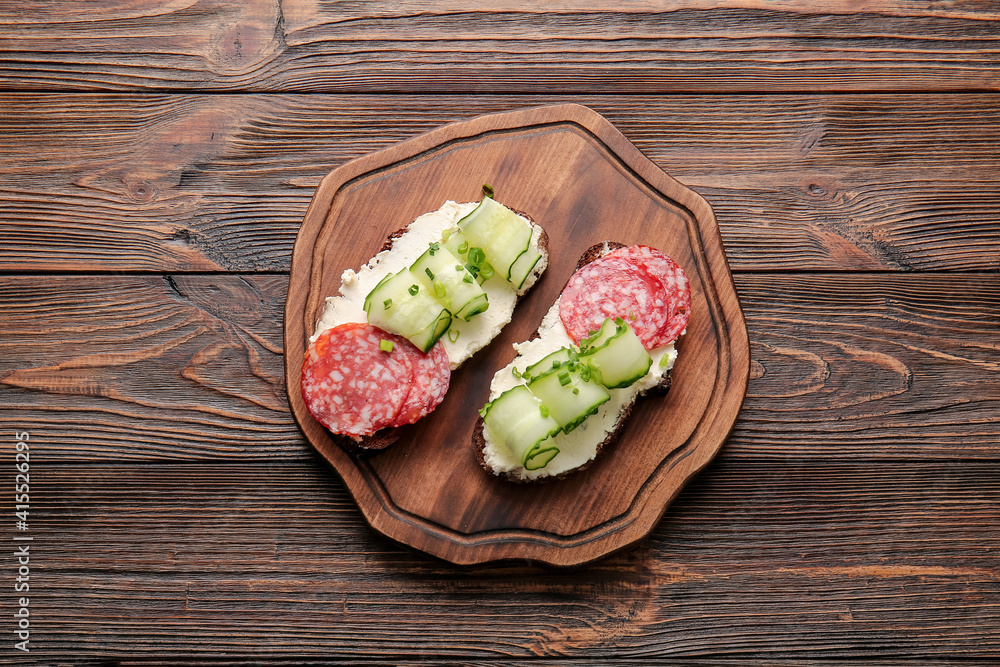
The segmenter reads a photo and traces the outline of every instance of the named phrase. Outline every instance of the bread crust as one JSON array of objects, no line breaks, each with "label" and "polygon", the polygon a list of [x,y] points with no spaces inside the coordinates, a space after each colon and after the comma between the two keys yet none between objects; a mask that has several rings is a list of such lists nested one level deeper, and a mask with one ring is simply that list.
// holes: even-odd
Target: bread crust
[{"label": "bread crust", "polygon": [[[472,436],[472,443],[477,460],[481,467],[492,475],[520,484],[533,484],[544,483],[562,479],[569,475],[588,468],[597,458],[605,447],[610,446],[617,441],[624,429],[638,400],[647,395],[665,395],[670,390],[672,370],[667,370],[657,384],[639,393],[634,402],[625,407],[620,414],[613,429],[597,447],[594,458],[579,466],[556,475],[549,475],[532,479],[526,479],[518,475],[517,471],[497,472],[485,462],[485,452],[486,442],[484,432],[484,422],[481,416],[477,419]],[[625,247],[625,244],[613,241],[606,241],[592,246],[582,254],[573,273],[617,248]],[[531,340],[540,337],[538,329],[528,338]]]},{"label": "bread crust", "polygon": [[[364,456],[371,455],[385,449],[400,439],[408,425],[401,427],[389,427],[381,429],[373,434],[364,436],[350,436],[329,432],[334,442],[347,452],[357,456]],[[533,227],[538,227],[540,231],[538,246],[544,257],[548,255],[549,238],[547,232],[526,213],[514,209],[510,209],[530,222]],[[409,226],[393,231],[386,239],[379,252],[387,251],[392,249],[396,240],[405,234]],[[516,297],[514,304],[515,310],[519,301],[530,289],[530,287]]]}]

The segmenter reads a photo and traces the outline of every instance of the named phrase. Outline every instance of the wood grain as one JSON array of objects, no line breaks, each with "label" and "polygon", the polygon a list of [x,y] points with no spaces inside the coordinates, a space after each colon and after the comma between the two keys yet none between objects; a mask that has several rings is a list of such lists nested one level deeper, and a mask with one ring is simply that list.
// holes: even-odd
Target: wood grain
[{"label": "wood grain", "polygon": [[[997,361],[1000,240],[997,8],[977,0],[915,1],[694,0],[672,8],[649,0],[524,2],[264,0],[92,0],[0,2],[0,424],[32,435],[32,654],[0,650],[0,664],[149,665],[517,665],[832,665],[988,664],[1000,655],[1000,583],[997,578],[1000,436]],[[329,169],[440,125],[479,114],[563,101],[583,103],[602,113],[660,167],[709,199],[718,217],[750,330],[753,362],[747,405],[720,456],[687,487],[642,547],[572,575],[516,565],[457,570],[374,537],[335,474],[306,446],[285,405],[281,323],[292,244],[314,189]],[[10,512],[12,484],[3,483],[0,504]]]},{"label": "wood grain", "polygon": [[[341,486],[312,463],[201,463],[194,465],[38,465],[33,527],[42,593],[36,604],[42,658],[129,657],[319,656],[413,660],[430,655],[506,662],[506,658],[657,660],[738,654],[748,665],[770,660],[986,658],[1000,650],[1000,582],[995,566],[1000,485],[992,462],[901,463],[888,470],[866,463],[816,464],[735,461],[723,455],[683,492],[642,548],[571,574],[553,574],[518,565],[457,570],[378,539],[367,529]],[[10,489],[2,488],[0,498],[9,505]]]},{"label": "wood grain", "polygon": [[110,91],[187,90],[350,92],[495,92],[501,79],[504,91],[576,93],[603,89],[635,94],[700,91],[739,92],[843,90],[862,91],[996,90],[1000,84],[996,12],[987,4],[963,2],[921,4],[876,0],[820,8],[803,0],[698,2],[670,8],[651,2],[600,3],[562,2],[541,9],[530,2],[439,3],[421,0],[398,3],[326,3],[314,0],[253,0],[234,4],[211,0],[161,3],[101,2],[98,10],[39,0],[10,6],[0,14],[0,87],[5,89]]},{"label": "wood grain", "polygon": [[[285,404],[281,336],[287,278],[274,276],[225,276],[122,277],[46,276],[0,277],[0,300],[5,309],[0,325],[0,410],[4,424],[36,434],[39,457],[46,461],[174,461],[224,459],[313,460]],[[812,461],[993,460],[1000,458],[1000,401],[996,346],[1000,336],[1000,291],[996,274],[966,275],[907,274],[783,276],[735,275],[749,330],[752,360],[747,400],[723,452],[739,457]]]},{"label": "wood grain", "polygon": [[[320,178],[336,166],[438,126],[476,115],[552,102],[553,97],[469,96],[425,97],[366,96],[354,97],[282,95],[215,96],[13,95],[0,95],[0,131],[8,160],[0,168],[0,269],[11,271],[288,271],[293,241]],[[735,270],[770,271],[929,270],[997,271],[1000,266],[1000,148],[1000,109],[989,95],[854,96],[618,97],[574,97],[605,116],[657,165],[710,200],[720,224],[730,264]]]},{"label": "wood grain", "polygon": [[[492,185],[505,205],[529,214],[544,227],[550,249],[545,277],[518,304],[512,320],[483,350],[451,375],[448,394],[434,412],[399,433],[400,443],[368,461],[350,455],[311,414],[298,390],[288,392],[291,410],[309,442],[335,467],[373,528],[394,539],[454,563],[468,565],[511,559],[530,559],[557,566],[578,566],[627,547],[645,535],[685,482],[712,459],[733,426],[745,393],[750,366],[747,335],[713,213],[704,199],[663,173],[604,118],[584,106],[564,104],[490,115],[448,126],[345,165],[324,177],[302,225],[293,253],[285,318],[286,385],[293,388],[301,379],[303,358],[327,297],[340,289],[343,271],[368,263],[389,236],[444,200],[477,198],[484,182]],[[681,357],[672,370],[670,395],[638,401],[624,429],[587,470],[560,483],[517,487],[484,473],[470,449],[478,411],[486,401],[493,373],[512,359],[511,346],[530,337],[588,249],[609,239],[628,245],[642,242],[661,250],[685,268],[691,284],[691,315]],[[391,214],[373,214],[373,206],[390,208]]]}]

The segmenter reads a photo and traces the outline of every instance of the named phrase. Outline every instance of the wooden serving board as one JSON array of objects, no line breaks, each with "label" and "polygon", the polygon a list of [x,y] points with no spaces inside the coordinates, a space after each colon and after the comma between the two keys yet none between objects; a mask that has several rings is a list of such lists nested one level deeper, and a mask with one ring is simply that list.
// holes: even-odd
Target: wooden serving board
[{"label": "wooden serving board", "polygon": [[[521,558],[555,566],[582,565],[635,544],[650,532],[681,487],[713,458],[730,432],[745,395],[749,372],[749,347],[747,333],[713,213],[706,201],[662,172],[601,116],[580,105],[557,105],[486,116],[452,124],[343,165],[322,179],[294,245],[285,321],[286,376],[292,410],[308,440],[334,466],[372,527],[387,537],[453,563],[474,564]],[[343,270],[360,267],[378,252],[389,234],[448,200],[478,201],[483,183],[493,185],[499,202],[530,214],[550,235],[550,265],[538,284],[521,300],[513,319],[500,336],[453,374],[448,395],[435,412],[407,429],[398,443],[375,455],[360,459],[344,452],[306,411],[299,390],[303,354],[327,296],[337,294]],[[622,436],[589,467],[557,482],[520,486],[491,476],[478,465],[470,441],[479,408],[486,402],[492,375],[515,356],[511,344],[528,338],[564,286],[581,254],[592,244],[605,240],[652,245],[674,258],[690,276],[693,300],[690,324],[678,347],[680,353],[668,396],[641,398]]]}]

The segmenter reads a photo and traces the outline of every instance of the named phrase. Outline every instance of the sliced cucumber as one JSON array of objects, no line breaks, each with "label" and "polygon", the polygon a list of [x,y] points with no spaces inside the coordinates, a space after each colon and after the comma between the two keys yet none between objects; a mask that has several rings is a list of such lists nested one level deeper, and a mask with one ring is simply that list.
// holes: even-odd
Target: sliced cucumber
[{"label": "sliced cucumber", "polygon": [[610,399],[610,394],[605,387],[591,380],[585,380],[575,365],[553,369],[541,376],[532,380],[526,385],[532,394],[541,400],[543,406],[547,407],[550,415],[568,434],[590,415],[595,413],[601,405]]},{"label": "sliced cucumber", "polygon": [[572,350],[564,347],[551,353],[538,362],[527,367],[521,376],[527,381],[534,377],[538,377],[555,367],[560,367],[570,361],[575,354]]},{"label": "sliced cucumber", "polygon": [[[458,224],[470,246],[481,248],[495,271],[512,283],[512,269],[517,259],[529,249],[532,232],[532,227],[515,213],[489,197],[485,197],[477,207],[463,219]],[[524,280],[523,276],[516,285],[519,287]],[[522,272],[524,268],[519,266],[518,273]],[[531,268],[538,261],[531,261]]]},{"label": "sliced cucumber", "polygon": [[446,229],[443,235],[441,245],[454,255],[459,258],[464,262],[467,261],[467,254],[470,246],[468,241],[461,229],[457,227]]},{"label": "sliced cucumber", "polygon": [[475,278],[478,283],[482,284],[494,275],[495,269],[486,259],[486,255],[482,248],[470,244],[468,239],[459,228],[448,230],[448,238],[442,240],[442,246],[462,261],[466,268]]},{"label": "sliced cucumber", "polygon": [[555,447],[544,447],[544,441],[558,433],[561,429],[559,424],[548,415],[543,415],[542,402],[530,392],[525,385],[518,385],[502,394],[484,408],[484,425],[492,442],[504,444],[521,464],[527,468],[527,464],[535,465],[544,459],[541,468],[559,451]]},{"label": "sliced cucumber", "polygon": [[541,254],[529,245],[525,252],[518,257],[510,268],[508,281],[517,289],[520,289],[535,266],[541,258]]},{"label": "sliced cucumber", "polygon": [[597,339],[602,339],[605,331],[610,328],[616,332],[602,341],[601,345],[585,348],[580,355],[580,362],[597,369],[605,387],[611,389],[629,386],[647,374],[652,363],[652,359],[631,327],[620,318],[616,323],[609,318],[603,323]]},{"label": "sliced cucumber", "polygon": [[426,353],[448,329],[452,319],[451,315],[413,275],[409,270],[405,269],[398,273],[387,276],[366,297],[364,305],[370,324],[407,338],[419,349]]},{"label": "sliced cucumber", "polygon": [[445,247],[440,244],[432,244],[430,248],[413,263],[410,270],[415,276],[453,316],[468,321],[475,315],[485,311],[489,305],[486,293],[465,266],[463,262]]},{"label": "sliced cucumber", "polygon": [[522,465],[525,469],[530,471],[544,468],[560,451],[558,447],[546,440],[544,440],[534,445],[525,455],[522,461]]},{"label": "sliced cucumber", "polygon": [[[601,347],[619,332],[619,322],[611,318],[606,318],[597,332],[592,332],[580,341],[581,352],[586,353],[588,349],[593,349]],[[618,318],[622,323],[625,321]]]}]

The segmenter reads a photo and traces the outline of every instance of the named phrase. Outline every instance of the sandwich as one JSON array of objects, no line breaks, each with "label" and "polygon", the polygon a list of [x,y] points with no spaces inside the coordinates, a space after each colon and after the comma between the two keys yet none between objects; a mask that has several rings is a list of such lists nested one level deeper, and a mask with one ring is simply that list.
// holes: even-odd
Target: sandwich
[{"label": "sandwich", "polygon": [[484,196],[480,202],[458,203],[450,200],[437,210],[423,215],[389,236],[380,252],[359,268],[344,270],[338,294],[328,297],[305,354],[301,378],[301,392],[309,413],[332,433],[335,440],[350,452],[382,450],[399,438],[399,429],[428,415],[446,397],[451,373],[489,343],[511,319],[518,300],[535,284],[548,265],[547,238],[543,228],[525,214],[512,210],[494,199],[492,189],[484,185]]},{"label": "sandwich", "polygon": [[580,259],[576,270],[530,340],[513,345],[517,354],[513,361],[493,376],[488,403],[481,410],[473,434],[473,446],[481,466],[494,475],[520,483],[560,478],[587,466],[619,436],[637,400],[646,394],[666,393],[670,386],[670,373],[678,356],[677,341],[686,332],[691,306],[690,284],[683,268],[659,250],[646,246],[605,242],[591,247]]}]

